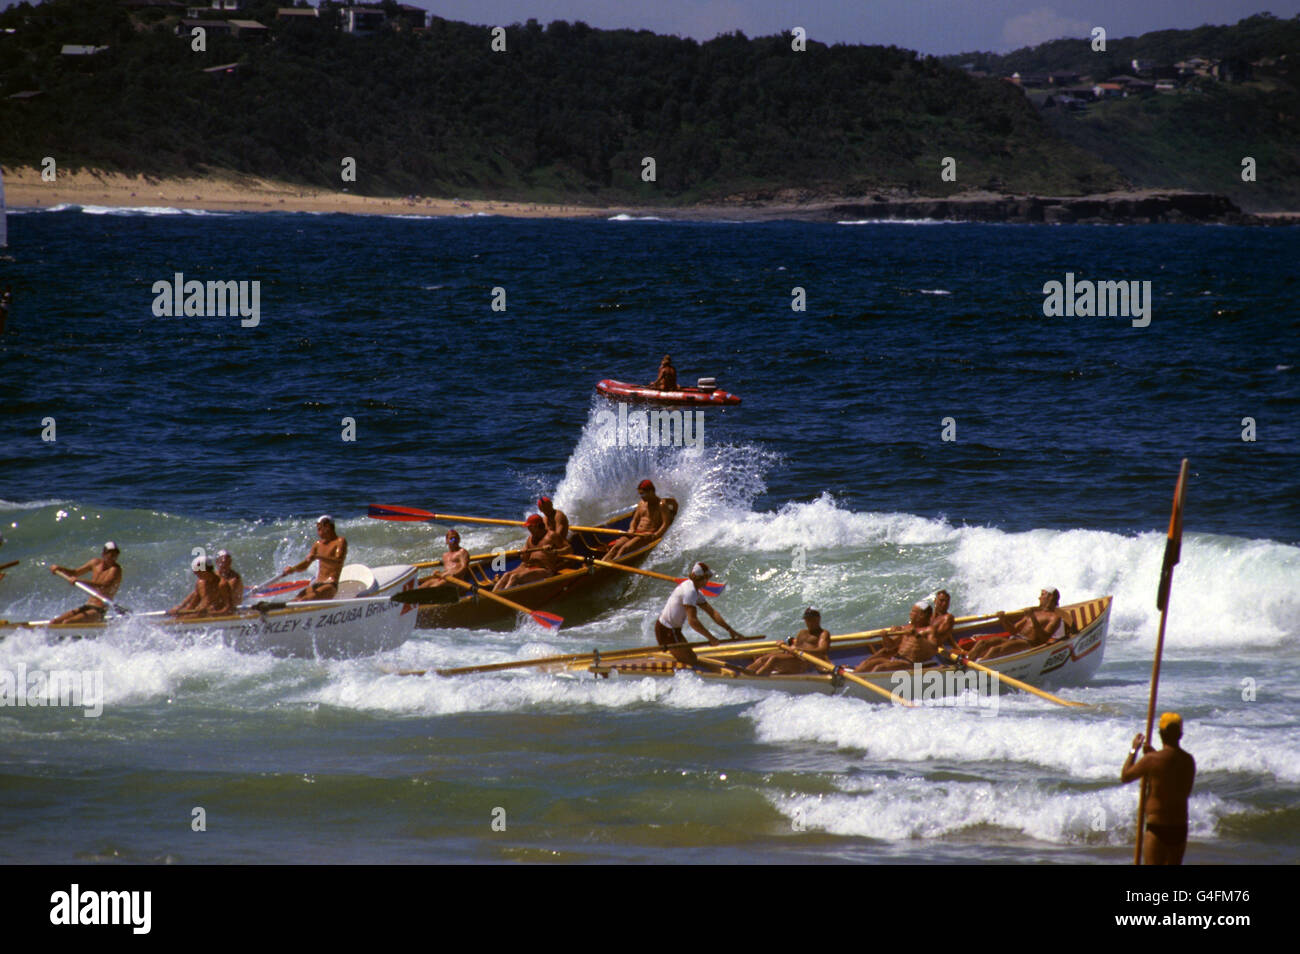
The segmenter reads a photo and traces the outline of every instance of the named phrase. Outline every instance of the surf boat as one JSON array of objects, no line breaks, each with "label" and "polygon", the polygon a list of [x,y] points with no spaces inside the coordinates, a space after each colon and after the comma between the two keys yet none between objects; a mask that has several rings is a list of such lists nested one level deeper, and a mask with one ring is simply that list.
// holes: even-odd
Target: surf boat
[{"label": "surf boat", "polygon": [[28,631],[44,631],[51,642],[96,638],[123,628],[129,621],[137,620],[188,643],[217,639],[243,653],[267,653],[282,657],[321,658],[348,658],[386,651],[401,645],[411,636],[417,617],[413,607],[390,600],[394,594],[415,587],[416,568],[406,565],[371,567],[352,563],[341,570],[338,594],[334,599],[297,602],[267,599],[224,616],[173,618],[161,611],[113,617],[97,623],[51,624],[48,620],[21,622],[0,621],[0,639]]},{"label": "surf boat", "polygon": [[[579,559],[561,559],[559,573],[545,579],[505,589],[498,594],[532,611],[549,610],[573,604],[576,599],[630,574],[623,571],[580,561],[589,559],[602,559],[605,546],[614,536],[573,529],[568,537],[574,554]],[[470,628],[486,625],[515,615],[515,611],[470,589],[453,603],[421,606],[417,625],[421,628]],[[472,557],[468,568],[469,582],[477,589],[489,589],[499,577],[520,565],[520,550],[494,554],[480,554]],[[639,566],[654,551],[671,525],[671,519],[662,532],[643,546],[626,552],[613,562],[630,567]],[[635,512],[634,508],[594,526],[608,530],[627,531]],[[670,506],[670,512],[675,519],[675,500],[663,498]]]},{"label": "surf boat", "polygon": [[600,380],[596,386],[597,392],[613,400],[636,403],[648,403],[678,406],[732,406],[741,404],[740,397],[717,388],[715,378],[699,378],[695,387],[683,387],[676,390],[666,391],[646,386],[627,383],[609,379]]},{"label": "surf boat", "polygon": [[[554,657],[437,671],[444,676],[526,667],[582,678],[671,678],[686,671],[707,682],[724,682],[751,688],[767,688],[789,692],[855,696],[872,701],[888,701],[893,695],[917,705],[965,696],[969,692],[984,695],[1016,688],[972,665],[932,664],[901,671],[854,675],[876,687],[873,691],[848,677],[854,666],[877,650],[885,629],[831,637],[830,661],[836,672],[813,671],[792,675],[752,676],[741,671],[756,658],[777,649],[778,643],[764,640],[723,642],[719,645],[691,644],[702,665],[693,668],[656,647]],[[982,661],[981,666],[1034,688],[1087,684],[1103,661],[1112,599],[1111,595],[1058,607],[1071,620],[1071,636],[1014,654]],[[959,617],[953,633],[959,645],[968,650],[977,640],[1004,634],[1002,625],[994,616]],[[1028,609],[1005,614],[1014,624]]]}]

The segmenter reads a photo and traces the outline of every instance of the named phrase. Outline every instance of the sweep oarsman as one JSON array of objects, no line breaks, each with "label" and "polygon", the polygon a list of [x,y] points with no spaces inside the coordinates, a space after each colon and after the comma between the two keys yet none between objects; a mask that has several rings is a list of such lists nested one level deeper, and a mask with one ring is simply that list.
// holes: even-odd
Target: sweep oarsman
[{"label": "sweep oarsman", "polygon": [[[104,544],[100,558],[93,558],[78,568],[68,568],[56,564],[49,567],[52,573],[78,577],[91,572],[89,585],[103,595],[105,600],[111,600],[116,594],[122,582],[122,569],[117,563],[119,548],[114,542],[109,541]],[[103,600],[91,598],[86,603],[51,620],[51,624],[94,622],[100,622],[105,618],[107,607]]]},{"label": "sweep oarsman", "polygon": [[721,642],[707,630],[698,618],[697,607],[702,609],[734,639],[744,639],[743,635],[732,628],[704,598],[701,589],[713,575],[713,571],[704,563],[698,561],[692,568],[687,579],[677,586],[669,597],[662,612],[655,622],[655,637],[660,646],[669,647],[668,651],[679,661],[693,666],[698,664],[698,658],[689,646],[674,646],[687,641],[682,631],[682,624],[688,621],[693,629],[705,637],[711,645],[717,645]]},{"label": "sweep oarsman", "polygon": [[330,515],[322,515],[317,522],[318,539],[305,559],[299,563],[285,568],[281,576],[304,571],[314,560],[319,562],[317,578],[295,596],[293,601],[332,599],[337,593],[339,576],[347,558],[347,539],[336,534],[334,520]]}]

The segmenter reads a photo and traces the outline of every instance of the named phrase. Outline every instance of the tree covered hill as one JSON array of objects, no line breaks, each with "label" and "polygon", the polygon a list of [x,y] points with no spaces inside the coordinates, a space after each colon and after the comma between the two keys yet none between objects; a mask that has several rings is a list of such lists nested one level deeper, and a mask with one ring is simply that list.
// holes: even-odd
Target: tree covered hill
[{"label": "tree covered hill", "polygon": [[[492,52],[489,28],[433,18],[427,30],[357,36],[339,32],[335,7],[323,3],[321,18],[276,19],[276,3],[255,0],[237,15],[270,26],[265,38],[208,36],[204,53],[175,31],[184,10],[166,0],[49,0],[0,12],[0,163],[32,166],[53,155],[61,166],[168,176],[236,172],[376,195],[426,194],[545,201],[654,204],[786,195],[857,196],[888,190],[943,197],[971,189],[1074,195],[1140,185],[1214,190],[1228,154],[1178,165],[1187,142],[1179,126],[1221,107],[1209,97],[1162,106],[1177,115],[1131,117],[1099,131],[1047,114],[1000,76],[976,77],[959,67],[975,59],[998,75],[1022,59],[1026,68],[1063,69],[1090,51],[1085,41],[1060,41],[994,61],[981,53],[942,61],[893,47],[808,44],[806,52],[793,52],[789,36],[724,35],[705,43],[639,31],[606,31],[560,21],[507,25],[507,52]],[[1278,161],[1300,158],[1295,129],[1278,131],[1276,116],[1293,115],[1287,78],[1256,92],[1246,134],[1266,137]],[[1245,42],[1245,55],[1291,48],[1296,22],[1252,20],[1233,28],[1207,28],[1227,50]],[[357,182],[343,183],[339,173],[347,156],[356,160]],[[641,181],[643,157],[655,159],[657,182]],[[956,182],[939,177],[944,156],[956,159]],[[64,55],[66,43],[105,48],[89,55]],[[1183,37],[1178,49],[1199,50],[1210,41]],[[1128,40],[1112,41],[1117,56],[1129,55]]]},{"label": "tree covered hill", "polygon": [[[344,156],[357,159],[356,191],[628,202],[687,201],[792,188],[846,194],[889,188],[939,195],[983,187],[1045,192],[1085,193],[1123,184],[1112,168],[1054,136],[1019,91],[999,80],[977,80],[936,60],[891,47],[808,44],[807,52],[792,52],[790,37],[721,36],[707,43],[632,31],[605,31],[563,22],[509,26],[506,53],[491,52],[489,29],[435,18],[426,32],[339,33],[327,18],[305,23],[276,22],[273,7],[245,11],[273,28],[269,41],[209,36],[206,52],[195,53],[164,8],[125,7],[111,0],[50,0],[38,7],[18,6],[0,15],[0,63],[0,155],[5,164],[33,164],[50,154],[66,165],[158,174],[230,170],[337,188]],[[91,56],[61,56],[62,43],[109,46]],[[957,159],[957,182],[940,181],[941,160]],[[641,181],[642,158],[655,158],[658,182]],[[235,62],[235,72],[205,73],[204,68]],[[40,91],[39,97],[8,98],[23,91]]]}]

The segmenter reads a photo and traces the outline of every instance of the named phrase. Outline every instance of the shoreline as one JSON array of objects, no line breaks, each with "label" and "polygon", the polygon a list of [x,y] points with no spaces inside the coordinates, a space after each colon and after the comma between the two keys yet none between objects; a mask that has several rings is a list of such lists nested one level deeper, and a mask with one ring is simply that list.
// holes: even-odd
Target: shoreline
[{"label": "shoreline", "polygon": [[437,197],[384,198],[321,190],[256,177],[216,174],[204,177],[168,178],[87,171],[61,172],[55,182],[43,182],[38,169],[26,167],[4,169],[7,204],[12,209],[40,210],[63,206],[192,210],[214,212],[294,212],[433,217],[465,217],[491,215],[521,218],[608,219],[619,215],[678,221],[760,221],[793,220],[815,222],[931,221],[1066,224],[1149,224],[1162,222],[1243,225],[1300,225],[1300,212],[1244,213],[1223,196],[1168,190],[1136,190],[1085,196],[1043,196],[973,191],[946,197],[920,197],[886,190],[869,196],[844,197],[799,190],[743,194],[721,202],[683,206],[583,205]]}]

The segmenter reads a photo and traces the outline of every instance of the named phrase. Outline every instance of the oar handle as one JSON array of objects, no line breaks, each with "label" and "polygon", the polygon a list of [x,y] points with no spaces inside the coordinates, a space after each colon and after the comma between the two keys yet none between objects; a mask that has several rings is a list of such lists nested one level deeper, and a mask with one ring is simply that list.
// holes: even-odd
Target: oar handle
[{"label": "oar handle", "polygon": [[0,565],[0,571],[6,570],[10,568],[19,564],[20,560],[14,560]]},{"label": "oar handle", "polygon": [[[471,563],[481,560],[501,556],[507,556],[516,555],[523,551],[517,549],[513,549],[502,551],[495,551],[487,553],[472,554],[468,557]],[[435,560],[418,562],[409,565],[419,569],[438,567],[442,566],[443,562],[441,558]]]},{"label": "oar handle", "polygon": [[131,615],[131,611],[89,585],[69,574],[61,571],[56,571],[56,575],[61,577],[74,586],[96,599],[108,604],[117,612],[123,615]]}]

